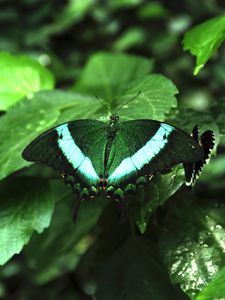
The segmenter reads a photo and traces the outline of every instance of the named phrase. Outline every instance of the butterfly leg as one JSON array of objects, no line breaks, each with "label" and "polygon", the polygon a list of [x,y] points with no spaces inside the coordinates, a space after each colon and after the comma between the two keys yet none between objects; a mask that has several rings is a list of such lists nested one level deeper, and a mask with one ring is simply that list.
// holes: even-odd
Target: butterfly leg
[{"label": "butterfly leg", "polygon": [[119,223],[122,224],[126,223],[127,219],[128,219],[128,215],[127,210],[125,203],[125,199],[123,198],[124,199],[120,199],[119,202],[119,216],[118,214]]},{"label": "butterfly leg", "polygon": [[77,196],[75,200],[75,204],[73,210],[73,220],[74,224],[76,223],[78,212],[80,206],[81,200],[80,196],[79,198],[80,185],[79,183],[77,184],[74,183],[74,180],[70,179],[68,179],[68,175],[66,174],[62,174],[64,180],[64,184],[70,186],[72,190],[74,195],[78,195]]},{"label": "butterfly leg", "polygon": [[80,197],[76,197],[75,202],[75,204],[73,210],[73,220],[74,224],[76,223],[78,212],[80,206],[81,200],[81,198]]},{"label": "butterfly leg", "polygon": [[127,220],[128,217],[127,210],[125,203],[125,199],[123,190],[119,188],[114,192],[115,201],[116,200],[119,204],[119,213],[118,217],[119,221],[120,224],[124,224]]},{"label": "butterfly leg", "polygon": [[77,219],[78,212],[81,202],[85,200],[86,199],[88,199],[89,195],[88,189],[86,188],[84,188],[80,191],[79,191],[75,189],[74,191],[75,191],[79,194],[76,200],[75,205],[73,211],[73,219],[74,223],[76,223],[76,219]]},{"label": "butterfly leg", "polygon": [[66,174],[62,174],[62,176],[64,180],[64,184],[67,185],[71,186],[71,187],[73,191],[73,186],[74,184],[71,178],[69,179],[68,175]]}]

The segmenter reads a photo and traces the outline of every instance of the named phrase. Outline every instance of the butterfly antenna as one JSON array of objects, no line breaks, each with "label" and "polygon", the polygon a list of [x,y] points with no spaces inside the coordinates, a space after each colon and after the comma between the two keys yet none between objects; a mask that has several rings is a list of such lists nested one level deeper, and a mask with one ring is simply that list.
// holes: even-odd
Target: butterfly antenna
[{"label": "butterfly antenna", "polygon": [[118,107],[114,114],[117,114],[120,109],[123,108],[123,107],[131,102],[141,94],[141,91],[139,91],[136,95],[120,106]]}]

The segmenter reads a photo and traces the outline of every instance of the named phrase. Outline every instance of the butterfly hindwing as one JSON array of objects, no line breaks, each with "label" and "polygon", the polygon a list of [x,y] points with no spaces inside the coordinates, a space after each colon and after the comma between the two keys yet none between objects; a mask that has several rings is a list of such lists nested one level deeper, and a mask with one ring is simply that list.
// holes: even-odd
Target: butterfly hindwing
[{"label": "butterfly hindwing", "polygon": [[102,122],[94,120],[78,120],[62,124],[48,131],[37,138],[27,146],[23,153],[23,156],[26,160],[45,163],[59,172],[63,174],[75,176],[79,175],[81,181],[83,180],[89,186],[97,183],[100,174],[104,171],[103,168],[102,161],[104,161],[104,154],[106,141],[105,124]]},{"label": "butterfly hindwing", "polygon": [[194,163],[184,163],[185,177],[185,184],[188,186],[192,186],[201,173],[204,165],[208,163],[210,156],[211,152],[213,149],[215,145],[215,137],[213,131],[209,130],[205,131],[199,138],[199,134],[198,125],[193,128],[192,134],[193,138],[199,141],[204,153],[204,155],[203,159]]},{"label": "butterfly hindwing", "polygon": [[203,151],[198,142],[186,133],[179,129],[171,125],[157,121],[149,120],[134,120],[120,123],[116,137],[112,146],[108,168],[108,171],[110,184],[120,184],[129,180],[134,176],[152,174],[164,171],[179,163],[200,161],[203,157]]}]

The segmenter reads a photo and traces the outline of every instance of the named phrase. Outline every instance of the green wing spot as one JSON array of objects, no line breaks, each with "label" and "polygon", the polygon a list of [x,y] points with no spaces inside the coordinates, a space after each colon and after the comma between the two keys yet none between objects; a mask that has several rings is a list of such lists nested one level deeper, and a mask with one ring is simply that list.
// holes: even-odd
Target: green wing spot
[{"label": "green wing spot", "polygon": [[89,158],[83,154],[79,147],[76,144],[68,128],[68,124],[63,124],[56,128],[58,135],[58,145],[61,150],[65,156],[69,163],[71,163],[75,170],[78,169],[79,172],[91,182],[89,183],[96,183],[96,182],[99,178]]},{"label": "green wing spot", "polygon": [[144,165],[150,163],[151,160],[164,148],[168,141],[168,137],[173,130],[173,127],[167,124],[163,123],[162,123],[159,128],[151,139],[139,150],[136,153],[129,157],[125,158],[115,170],[109,177],[109,180],[110,184],[114,184],[119,182],[121,178],[125,177],[129,174],[131,174],[138,170],[141,170]]}]

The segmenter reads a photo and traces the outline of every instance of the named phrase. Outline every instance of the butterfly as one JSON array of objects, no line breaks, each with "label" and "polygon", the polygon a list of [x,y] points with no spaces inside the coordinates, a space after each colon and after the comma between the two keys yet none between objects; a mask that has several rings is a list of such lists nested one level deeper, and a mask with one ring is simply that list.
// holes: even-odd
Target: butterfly
[{"label": "butterfly", "polygon": [[121,215],[124,215],[124,201],[126,193],[135,192],[136,187],[144,183],[151,178],[157,173],[163,172],[178,164],[182,163],[185,171],[185,180],[187,185],[192,185],[201,172],[203,166],[209,157],[210,153],[214,146],[214,133],[210,130],[206,131],[199,137],[198,126],[195,127],[191,135],[176,127],[167,123],[155,120],[141,119],[120,122],[118,115],[112,114],[108,122],[89,119],[76,120],[61,124],[45,132],[32,141],[25,149],[22,154],[23,158],[28,161],[43,163],[51,167],[57,171],[63,176],[65,184],[69,184],[73,191],[77,193],[79,199],[74,213],[75,220],[81,199],[82,200],[97,196],[100,191],[105,191],[106,195],[116,200],[120,203],[120,207]]}]

